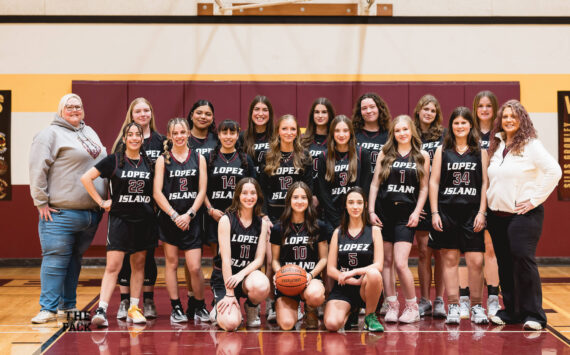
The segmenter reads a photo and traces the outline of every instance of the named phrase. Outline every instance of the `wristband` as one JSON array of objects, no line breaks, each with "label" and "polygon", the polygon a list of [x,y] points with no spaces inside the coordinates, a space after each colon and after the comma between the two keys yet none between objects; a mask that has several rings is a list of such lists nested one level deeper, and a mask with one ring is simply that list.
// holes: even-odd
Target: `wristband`
[{"label": "wristband", "polygon": [[484,216],[485,218],[487,216],[487,212],[485,211],[486,212],[478,211],[477,214],[480,214]]},{"label": "wristband", "polygon": [[431,213],[432,216],[436,214],[440,214],[439,213],[438,211],[435,211]]},{"label": "wristband", "polygon": [[226,294],[225,297],[231,297],[236,298],[236,296],[234,295],[230,295]]},{"label": "wristband", "polygon": [[178,216],[179,218],[179,215],[175,210],[170,217],[172,218],[170,219],[174,221]]}]

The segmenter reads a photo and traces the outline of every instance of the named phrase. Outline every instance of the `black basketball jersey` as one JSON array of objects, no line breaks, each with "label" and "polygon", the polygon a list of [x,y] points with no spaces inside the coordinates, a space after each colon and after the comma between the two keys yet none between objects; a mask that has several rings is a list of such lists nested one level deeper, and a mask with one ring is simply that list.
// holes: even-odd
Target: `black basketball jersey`
[{"label": "black basketball jersey", "polygon": [[170,159],[170,164],[165,163],[163,186],[162,192],[169,202],[172,207],[179,213],[186,213],[192,206],[197,195],[199,187],[200,164],[199,163],[200,156],[196,150],[190,149],[185,161],[179,162],[169,151]]},{"label": "black basketball jersey", "polygon": [[154,215],[152,193],[153,195],[153,178],[150,168],[142,157],[137,160],[131,160],[125,156],[124,167],[119,167],[120,153],[116,153],[108,156],[94,166],[101,173],[101,177],[109,179],[110,183],[110,190],[112,202],[111,208],[109,213],[125,220],[134,222],[143,220]]},{"label": "black basketball jersey", "polygon": [[[265,240],[260,240],[262,221],[260,217],[254,217],[251,224],[247,227],[244,227],[236,213],[227,213],[230,223],[230,241],[231,253],[232,275],[234,275],[246,267],[254,260],[258,245],[259,242],[265,242]],[[221,269],[222,265],[221,255],[219,252],[214,258],[214,266]]]},{"label": "black basketball jersey", "polygon": [[[265,161],[265,157],[266,153],[269,148],[269,140],[265,131],[262,133],[255,133],[254,144],[253,149],[254,147],[254,155],[250,156],[254,162],[256,173],[259,175],[261,171],[260,167],[263,163]],[[240,146],[242,147],[243,151],[247,152],[248,148],[244,146],[244,133],[242,130],[239,137]]]},{"label": "black basketball jersey", "polygon": [[374,169],[376,165],[377,158],[379,154],[387,140],[388,135],[388,131],[380,131],[372,132],[362,129],[354,133],[358,145],[370,152],[370,162],[371,174],[374,174]]},{"label": "black basketball jersey", "polygon": [[296,168],[293,164],[293,152],[283,153],[282,151],[282,156],[279,167],[275,171],[273,175],[269,176],[264,170],[265,164],[260,167],[261,171],[260,176],[260,184],[263,191],[266,206],[273,207],[280,207],[277,209],[268,209],[269,217],[273,219],[278,219],[285,204],[285,199],[287,191],[292,184],[297,181],[303,181],[312,189],[313,185],[312,172],[312,164],[310,161],[302,168]]},{"label": "black basketball jersey", "polygon": [[345,208],[345,200],[347,192],[351,187],[358,186],[362,187],[366,193],[369,189],[370,171],[369,165],[370,163],[370,153],[361,147],[356,147],[357,165],[357,177],[355,181],[351,182],[348,176],[349,163],[348,156],[348,152],[342,153],[336,152],[334,180],[330,181],[326,181],[326,152],[320,155],[318,159],[319,173],[316,181],[317,185],[316,191],[319,203],[323,205],[323,211],[325,216],[325,220],[333,226],[337,226],[339,224],[343,209]]},{"label": "black basketball jersey", "polygon": [[481,149],[486,150],[489,148],[490,144],[490,131],[486,132],[488,133],[484,133],[480,132],[480,145]]},{"label": "black basketball jersey", "polygon": [[188,142],[189,147],[197,152],[203,156],[205,156],[211,152],[216,146],[218,142],[218,138],[213,133],[209,132],[208,133],[207,137],[203,139],[197,138],[191,135],[190,136]]},{"label": "black basketball jersey", "polygon": [[390,168],[390,173],[387,179],[383,181],[379,189],[378,198],[384,201],[401,202],[411,204],[416,204],[418,199],[420,182],[418,178],[417,164],[412,161],[410,154],[404,156],[400,156],[399,153],[396,159],[395,159]]},{"label": "black basketball jersey", "polygon": [[313,160],[313,178],[317,178],[318,172],[318,157],[326,151],[327,147],[327,135],[321,135],[315,134],[313,142],[309,145],[309,152]]},{"label": "black basketball jersey", "polygon": [[[242,168],[242,160],[238,151],[233,152],[235,153],[225,154],[219,151],[214,159],[210,164],[210,157],[208,157],[208,182],[207,195],[212,207],[223,211],[230,206],[234,195],[235,188],[240,179],[244,177],[255,177],[255,172],[253,163],[249,157],[244,154],[247,160],[247,169]],[[213,154],[217,151],[213,151],[209,154]]]},{"label": "black basketball jersey", "polygon": [[154,130],[149,137],[144,139],[143,145],[142,147],[151,161],[154,163],[163,152],[164,150],[164,139],[166,138]]},{"label": "black basketball jersey", "polygon": [[482,180],[482,174],[481,151],[472,152],[468,151],[461,155],[454,150],[442,150],[442,161],[438,200],[438,204],[480,204]]},{"label": "black basketball jersey", "polygon": [[443,137],[445,136],[445,130],[444,130],[441,136],[435,140],[430,140],[422,138],[422,145],[421,149],[425,151],[429,154],[430,160],[430,166],[436,151],[438,147],[442,145],[443,141]]},{"label": "black basketball jersey", "polygon": [[342,235],[339,228],[338,243],[337,268],[342,272],[350,271],[350,270],[367,266],[373,264],[374,260],[374,247],[372,235],[372,227],[367,224],[358,235],[352,236],[348,233]]}]

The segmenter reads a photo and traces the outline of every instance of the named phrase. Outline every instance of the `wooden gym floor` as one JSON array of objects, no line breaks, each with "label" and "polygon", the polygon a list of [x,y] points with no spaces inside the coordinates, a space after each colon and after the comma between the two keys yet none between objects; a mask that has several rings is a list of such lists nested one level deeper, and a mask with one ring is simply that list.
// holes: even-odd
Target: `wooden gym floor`
[{"label": "wooden gym floor", "polygon": [[[297,327],[298,331],[281,332],[273,325],[263,323],[261,330],[243,329],[236,333],[225,334],[213,326],[191,322],[183,327],[172,326],[169,321],[170,305],[164,287],[163,269],[159,268],[155,298],[160,318],[139,329],[117,321],[115,315],[119,300],[117,289],[110,304],[109,315],[110,328],[102,331],[95,329],[88,333],[62,331],[62,320],[41,325],[32,325],[29,320],[39,312],[38,302],[40,289],[39,268],[0,268],[0,354],[65,353],[99,354],[130,353],[249,353],[253,354],[294,353],[337,353],[341,354],[389,352],[410,353],[440,353],[457,354],[465,352],[471,353],[558,354],[570,354],[570,266],[545,266],[540,268],[543,285],[543,305],[548,315],[548,327],[546,331],[535,333],[522,331],[519,326],[498,327],[490,326],[478,327],[463,319],[459,327],[450,327],[443,324],[443,320],[434,320],[426,316],[419,324],[387,326],[384,334],[370,334],[357,330],[332,334],[325,330],[305,331]],[[78,292],[78,308],[92,311],[96,305],[103,267],[83,267]],[[207,286],[207,305],[210,310],[211,291]],[[210,276],[211,268],[204,268],[206,279]],[[180,268],[179,279],[183,286],[184,275]],[[185,302],[184,287],[181,287],[181,298]],[[413,271],[417,281],[416,267]]]}]

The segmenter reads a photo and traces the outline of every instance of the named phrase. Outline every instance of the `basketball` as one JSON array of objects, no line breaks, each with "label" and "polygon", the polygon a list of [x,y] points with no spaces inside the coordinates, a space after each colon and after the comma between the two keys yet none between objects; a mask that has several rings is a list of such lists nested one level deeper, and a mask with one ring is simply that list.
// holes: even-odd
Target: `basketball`
[{"label": "basketball", "polygon": [[279,291],[285,295],[290,296],[296,296],[300,294],[305,289],[307,280],[307,275],[305,270],[299,266],[294,264],[289,264],[281,267],[276,273],[275,278],[276,287]]}]

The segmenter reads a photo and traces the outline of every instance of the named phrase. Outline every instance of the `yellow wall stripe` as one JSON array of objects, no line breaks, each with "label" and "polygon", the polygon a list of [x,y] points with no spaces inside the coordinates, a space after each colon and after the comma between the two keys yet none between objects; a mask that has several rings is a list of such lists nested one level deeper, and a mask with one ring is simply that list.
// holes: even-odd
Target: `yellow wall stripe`
[{"label": "yellow wall stripe", "polygon": [[556,112],[556,92],[560,90],[570,90],[570,74],[443,74],[347,75],[338,74],[332,75],[310,75],[302,74],[272,75],[223,75],[151,74],[0,74],[0,90],[12,90],[12,111],[17,112],[54,112],[61,97],[71,91],[72,80],[96,80],[101,81],[120,80],[176,81],[193,80],[254,81],[519,81],[521,85],[521,100],[529,112]]}]

